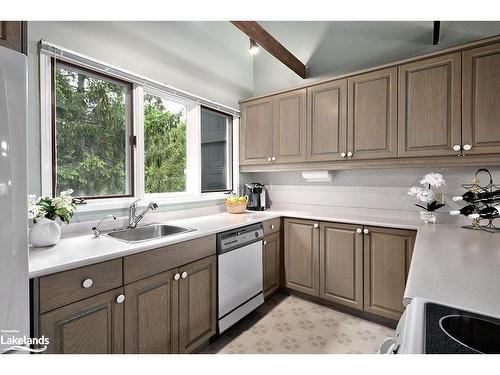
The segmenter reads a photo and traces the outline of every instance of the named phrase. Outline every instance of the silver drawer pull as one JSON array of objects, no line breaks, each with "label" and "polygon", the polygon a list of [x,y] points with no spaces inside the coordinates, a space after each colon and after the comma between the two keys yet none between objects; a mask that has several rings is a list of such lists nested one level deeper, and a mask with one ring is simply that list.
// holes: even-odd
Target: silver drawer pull
[{"label": "silver drawer pull", "polygon": [[362,229],[361,228],[357,228],[356,231],[359,235],[360,234],[362,233]]},{"label": "silver drawer pull", "polygon": [[369,234],[369,230],[365,228],[364,231],[363,229],[364,234]]},{"label": "silver drawer pull", "polygon": [[125,298],[125,297],[122,293],[120,296],[119,294],[116,298],[116,303],[120,304],[124,302]]},{"label": "silver drawer pull", "polygon": [[457,144],[458,145],[455,145],[451,148],[455,151],[459,151],[461,150],[461,146]]},{"label": "silver drawer pull", "polygon": [[271,158],[271,157],[268,157],[267,159],[270,163],[272,159]]},{"label": "silver drawer pull", "polygon": [[464,144],[463,146],[463,150],[466,151],[467,151],[471,150],[472,146],[469,144]]},{"label": "silver drawer pull", "polygon": [[180,279],[180,274],[178,273],[176,273],[173,277],[174,280],[176,281]]},{"label": "silver drawer pull", "polygon": [[349,158],[353,156],[353,153],[349,151],[347,154],[347,158],[348,156]]},{"label": "silver drawer pull", "polygon": [[188,276],[188,274],[185,270],[183,273],[182,271],[181,278],[184,279]]},{"label": "silver drawer pull", "polygon": [[93,284],[93,280],[90,278],[85,279],[82,283],[82,287],[85,288],[90,288]]},{"label": "silver drawer pull", "polygon": [[266,244],[267,246],[267,242],[265,239],[263,242],[264,247]]},{"label": "silver drawer pull", "polygon": [[270,229],[274,229],[275,227],[274,223],[273,225],[272,223],[270,226]]},{"label": "silver drawer pull", "polygon": [[314,223],[313,226],[314,228],[318,228],[319,226],[319,224],[318,223]]}]

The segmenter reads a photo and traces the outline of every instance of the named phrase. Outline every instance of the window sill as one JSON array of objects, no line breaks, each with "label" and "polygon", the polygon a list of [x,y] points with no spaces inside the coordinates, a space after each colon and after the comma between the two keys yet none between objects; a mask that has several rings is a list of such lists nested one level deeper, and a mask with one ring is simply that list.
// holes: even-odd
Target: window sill
[{"label": "window sill", "polygon": [[[206,193],[201,195],[185,195],[167,196],[155,195],[150,196],[146,195],[138,204],[138,206],[142,206],[152,201],[156,202],[161,207],[172,205],[177,205],[186,203],[197,203],[224,200],[229,195],[224,193]],[[87,201],[87,204],[77,206],[77,212],[90,212],[127,209],[137,198],[133,197],[131,198],[119,198]]]}]

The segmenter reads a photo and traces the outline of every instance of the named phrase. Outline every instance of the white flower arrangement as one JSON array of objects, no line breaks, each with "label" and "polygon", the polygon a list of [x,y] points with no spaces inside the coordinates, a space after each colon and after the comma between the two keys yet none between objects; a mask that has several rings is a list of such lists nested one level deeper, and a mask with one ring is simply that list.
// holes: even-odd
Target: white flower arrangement
[{"label": "white flower arrangement", "polygon": [[28,195],[28,219],[34,222],[44,217],[51,220],[56,220],[58,217],[63,223],[64,221],[67,225],[76,211],[76,206],[71,195],[74,191],[71,189],[59,193],[61,194],[57,197],[52,198],[48,196],[44,196],[38,197],[34,194]]},{"label": "white flower arrangement", "polygon": [[434,211],[444,206],[444,204],[438,203],[435,199],[435,192],[431,189],[440,187],[445,185],[445,181],[442,175],[438,173],[429,173],[420,180],[420,184],[426,187],[413,186],[408,190],[408,195],[416,197],[419,201],[425,203],[425,206],[418,204],[414,204],[418,207],[430,212]]}]

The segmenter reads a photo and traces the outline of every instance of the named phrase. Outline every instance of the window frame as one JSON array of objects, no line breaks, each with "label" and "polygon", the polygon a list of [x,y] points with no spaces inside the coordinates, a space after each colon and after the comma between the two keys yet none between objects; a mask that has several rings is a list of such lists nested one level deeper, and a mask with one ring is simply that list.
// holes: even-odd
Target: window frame
[{"label": "window frame", "polygon": [[[79,212],[94,212],[128,208],[135,199],[154,200],[158,205],[201,204],[213,201],[222,201],[231,191],[218,191],[202,192],[201,187],[201,107],[232,117],[232,148],[232,189],[239,189],[239,134],[240,112],[232,108],[178,89],[168,85],[125,70],[44,41],[40,41],[38,90],[40,97],[40,194],[53,196],[55,185],[52,180],[53,173],[52,148],[56,146],[52,141],[53,130],[52,125],[53,101],[52,92],[52,74],[56,64],[52,65],[52,58],[66,65],[72,65],[93,75],[102,76],[115,81],[129,83],[132,88],[129,95],[130,105],[130,135],[135,137],[135,145],[130,148],[131,170],[130,194],[125,196],[105,196],[88,199],[85,204],[78,207]],[[191,103],[192,107],[187,109],[187,156],[191,161],[186,163],[186,192],[179,192],[146,194],[144,188],[144,97],[145,93],[170,97],[177,101]]]},{"label": "window frame", "polygon": [[50,112],[51,120],[51,183],[51,192],[52,196],[56,196],[57,171],[57,145],[56,132],[57,113],[56,90],[56,72],[58,65],[72,69],[77,72],[81,71],[91,76],[122,85],[128,88],[126,96],[126,130],[128,134],[127,138],[129,154],[125,160],[127,168],[126,182],[129,193],[125,194],[94,196],[80,196],[78,197],[87,200],[106,199],[131,198],[136,196],[135,171],[135,154],[137,142],[134,126],[134,106],[133,97],[134,85],[130,82],[92,70],[77,64],[70,62],[61,60],[51,57],[50,63],[51,67],[50,78],[51,102],[51,108]]},{"label": "window frame", "polygon": [[[200,190],[202,194],[208,194],[221,193],[228,194],[234,191],[234,161],[233,163],[235,151],[234,144],[234,133],[233,129],[234,123],[234,116],[224,112],[202,105],[200,105],[200,113],[204,110],[225,116],[226,118],[226,126],[227,142],[228,142],[226,150],[228,171],[227,172],[227,178],[230,179],[229,189],[203,190],[202,181],[202,166],[200,161]],[[200,153],[201,151],[201,117],[200,115]]]}]

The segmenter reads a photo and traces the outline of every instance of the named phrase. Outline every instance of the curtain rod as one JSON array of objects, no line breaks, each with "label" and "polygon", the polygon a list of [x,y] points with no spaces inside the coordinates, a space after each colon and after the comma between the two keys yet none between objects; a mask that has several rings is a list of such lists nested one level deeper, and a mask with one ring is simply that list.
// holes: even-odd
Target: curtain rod
[{"label": "curtain rod", "polygon": [[39,43],[40,52],[64,61],[75,62],[85,67],[93,69],[99,72],[137,84],[163,91],[171,94],[177,96],[194,101],[204,106],[224,112],[236,116],[240,117],[240,111],[230,107],[185,91],[176,88],[167,84],[147,78],[143,76],[87,56],[46,41],[41,39]]}]

